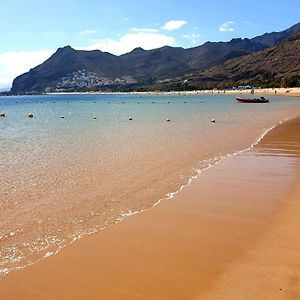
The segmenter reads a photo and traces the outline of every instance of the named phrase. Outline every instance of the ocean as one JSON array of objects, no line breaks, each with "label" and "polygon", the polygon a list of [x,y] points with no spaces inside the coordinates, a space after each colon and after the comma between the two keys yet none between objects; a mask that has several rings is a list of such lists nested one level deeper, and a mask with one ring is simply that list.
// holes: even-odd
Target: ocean
[{"label": "ocean", "polygon": [[[100,231],[119,222],[132,215],[153,207],[163,200],[172,201],[173,195],[189,184],[191,180],[222,159],[252,146],[269,130],[281,122],[299,115],[300,101],[295,97],[268,97],[272,102],[265,104],[246,104],[236,102],[233,95],[187,95],[183,94],[178,95],[160,94],[149,94],[134,95],[130,94],[52,95],[0,97],[0,112],[4,112],[6,116],[0,118],[0,276],[32,264],[42,259],[57,253],[70,244],[89,235]],[[28,118],[28,113],[33,113],[33,118]]]}]

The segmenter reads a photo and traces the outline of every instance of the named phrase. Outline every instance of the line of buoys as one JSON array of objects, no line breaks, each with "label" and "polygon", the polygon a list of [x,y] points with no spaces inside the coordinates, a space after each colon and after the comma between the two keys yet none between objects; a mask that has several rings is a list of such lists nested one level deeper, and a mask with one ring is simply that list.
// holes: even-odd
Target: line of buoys
[{"label": "line of buoys", "polygon": [[[28,118],[32,118],[34,117],[33,113],[28,113],[27,116]],[[4,112],[0,112],[0,117],[6,117],[6,114]],[[212,123],[216,123],[216,121],[213,117],[210,122]],[[95,120],[97,119],[96,115],[93,115],[92,119]],[[167,123],[168,122],[171,122],[171,119],[170,118],[166,118]],[[129,117],[128,119],[129,121],[133,121],[133,117]],[[60,115],[60,118],[63,119],[66,117],[64,115]]]},{"label": "line of buoys", "polygon": [[[140,101],[135,102],[138,104],[140,104]],[[109,104],[112,102],[108,101],[106,102]],[[125,104],[125,101],[122,101],[122,104]],[[65,103],[69,104],[70,102],[68,101]],[[171,102],[169,101],[166,103],[170,104]],[[157,102],[153,101],[152,101],[153,104]],[[98,103],[95,101],[93,101],[93,103]],[[202,101],[200,101],[200,103],[205,103]],[[54,100],[52,103],[56,103]],[[83,101],[78,102],[81,103],[83,103]],[[183,103],[187,103],[185,100]],[[40,101],[39,103],[44,103]],[[29,103],[33,103],[31,102],[26,102]],[[15,102],[16,104],[19,102]]]},{"label": "line of buoys", "polygon": [[[28,113],[27,116],[29,118],[33,118],[34,116],[34,114],[32,113]],[[0,117],[6,117],[6,114],[4,112],[0,112]],[[216,121],[213,117],[210,122],[212,123],[216,123]],[[96,120],[97,119],[96,115],[93,115],[92,119]],[[60,115],[60,118],[63,119],[65,118],[64,115]],[[134,119],[131,117],[130,116],[128,120],[131,121]],[[169,122],[172,120],[169,118],[167,118],[166,121]]]}]

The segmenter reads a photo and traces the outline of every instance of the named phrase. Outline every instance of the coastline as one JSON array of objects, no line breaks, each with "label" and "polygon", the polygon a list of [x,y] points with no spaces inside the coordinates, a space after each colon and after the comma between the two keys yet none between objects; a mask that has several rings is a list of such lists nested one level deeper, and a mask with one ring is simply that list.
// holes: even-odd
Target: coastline
[{"label": "coastline", "polygon": [[[274,218],[277,212],[285,212],[285,208],[288,204],[280,205],[282,199],[294,199],[284,185],[277,191],[281,178],[277,178],[276,193],[273,188],[272,176],[267,176],[268,180],[263,181],[264,185],[255,179],[259,170],[264,174],[265,170],[261,165],[261,159],[274,159],[273,155],[259,157],[259,164],[253,164],[258,168],[249,168],[255,161],[255,156],[239,154],[226,159],[200,176],[186,189],[177,195],[170,201],[165,201],[155,208],[134,216],[102,232],[72,245],[56,256],[51,257],[29,268],[10,274],[0,281],[0,294],[9,299],[13,298],[32,299],[41,297],[46,298],[96,298],[100,296],[110,299],[124,298],[145,299],[190,299],[203,294],[216,292],[215,283],[250,249],[257,244],[257,240],[270,230],[282,226]],[[267,139],[287,126],[295,131],[299,118],[278,126],[267,135]],[[248,180],[244,180],[235,174],[242,172],[252,177]],[[267,168],[269,172],[280,171],[283,165],[279,164],[278,169],[274,166]],[[241,184],[242,188],[235,190],[235,184]],[[245,189],[249,202],[245,203]],[[227,187],[227,183],[234,183],[233,187]],[[281,132],[281,139],[288,135]],[[223,200],[233,199],[228,203]],[[216,183],[220,190],[215,189]],[[222,281],[216,286],[222,286]],[[253,183],[256,189],[254,194]],[[285,222],[290,220],[286,217]]]},{"label": "coastline", "polygon": [[[161,92],[157,91],[145,92],[57,92],[45,93],[51,95],[67,95],[69,94],[74,95],[79,94],[77,95],[86,94],[103,94],[107,95],[112,94],[128,94],[147,95],[164,94],[169,95],[167,94],[174,95],[195,95],[200,94],[198,95],[213,94],[233,94],[231,95],[247,94],[247,95],[251,94],[251,89],[237,89],[235,90],[207,90],[185,91],[181,91]],[[255,89],[253,90],[255,95],[259,95],[264,94],[262,95],[277,96],[289,96],[300,97],[300,88],[299,87],[295,88],[271,88]]]}]

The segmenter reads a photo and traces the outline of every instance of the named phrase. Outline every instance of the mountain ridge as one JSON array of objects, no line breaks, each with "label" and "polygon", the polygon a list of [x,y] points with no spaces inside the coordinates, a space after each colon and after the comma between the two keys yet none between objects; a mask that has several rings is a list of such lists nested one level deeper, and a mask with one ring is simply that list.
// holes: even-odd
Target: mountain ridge
[{"label": "mountain ridge", "polygon": [[222,64],[228,60],[243,56],[263,50],[275,45],[279,41],[281,42],[289,38],[294,34],[296,30],[300,30],[300,23],[298,23],[283,31],[266,34],[249,39],[236,38],[226,42],[207,42],[202,45],[195,47],[186,49],[179,47],[164,46],[160,48],[149,50],[145,50],[139,47],[125,54],[118,56],[98,50],[89,51],[81,50],[76,50],[69,46],[59,48],[51,57],[41,64],[14,79],[11,92],[36,92],[81,90],[88,89],[92,90],[109,89],[125,89],[131,86],[140,86],[151,85],[155,83],[166,82],[170,81],[174,78],[197,72],[202,72],[218,65]]},{"label": "mountain ridge", "polygon": [[240,57],[233,58],[211,68],[196,73],[188,74],[181,78],[174,80],[172,84],[183,82],[192,87],[205,88],[203,87],[211,88],[216,86],[223,88],[235,86],[238,84],[242,85],[277,86],[293,86],[300,85],[300,30],[293,36],[277,45],[257,52]]}]

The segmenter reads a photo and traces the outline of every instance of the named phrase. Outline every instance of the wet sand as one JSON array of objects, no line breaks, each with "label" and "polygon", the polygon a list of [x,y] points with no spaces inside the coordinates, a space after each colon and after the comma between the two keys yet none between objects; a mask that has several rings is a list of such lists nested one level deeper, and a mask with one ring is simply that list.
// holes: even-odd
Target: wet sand
[{"label": "wet sand", "polygon": [[296,119],[275,128],[253,149],[227,158],[203,173],[186,188],[172,199],[164,202],[154,208],[133,216],[120,223],[70,246],[60,253],[35,264],[29,268],[11,273],[0,281],[0,299],[298,299],[300,291],[300,248],[300,219],[298,218],[300,209],[300,119]]}]

